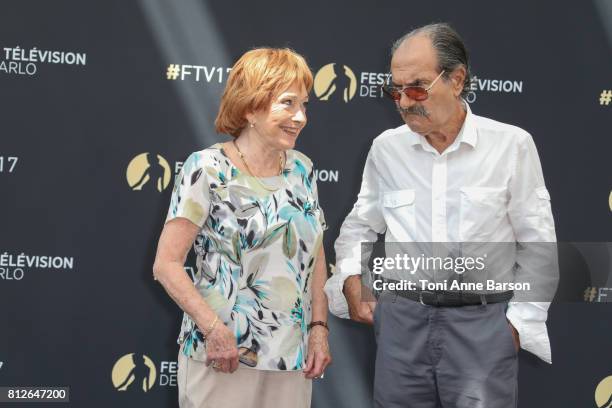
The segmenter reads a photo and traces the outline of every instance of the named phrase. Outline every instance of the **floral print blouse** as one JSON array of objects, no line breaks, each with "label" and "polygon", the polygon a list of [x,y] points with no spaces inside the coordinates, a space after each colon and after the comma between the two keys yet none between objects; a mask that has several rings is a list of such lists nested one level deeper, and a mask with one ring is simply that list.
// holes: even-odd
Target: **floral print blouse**
[{"label": "floral print blouse", "polygon": [[[235,167],[224,152],[221,144],[217,144],[189,155],[176,179],[166,221],[179,217],[186,218],[201,228],[194,244],[197,270],[194,284],[209,305],[235,334],[239,351],[251,351],[250,355],[256,355],[254,368],[264,370],[301,370],[304,366],[307,353],[307,327],[311,319],[311,281],[316,258],[322,244],[323,232],[326,228],[323,212],[319,205],[312,163],[306,156],[294,150],[287,151],[286,164],[281,175],[258,180]],[[185,312],[178,341],[186,356],[202,361],[206,360],[205,343],[202,332]]]}]

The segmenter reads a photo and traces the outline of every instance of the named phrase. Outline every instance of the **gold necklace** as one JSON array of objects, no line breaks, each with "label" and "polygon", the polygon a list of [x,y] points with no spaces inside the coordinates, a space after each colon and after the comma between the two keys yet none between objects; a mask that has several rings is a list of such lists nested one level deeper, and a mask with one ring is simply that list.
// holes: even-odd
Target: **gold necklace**
[{"label": "gold necklace", "polygon": [[[261,187],[268,191],[275,191],[279,188],[271,188],[265,185],[251,170],[243,154],[236,143],[236,138],[232,142],[241,160],[250,176],[256,179],[256,180]],[[283,160],[283,154],[279,152],[279,171],[278,176],[282,175],[283,167],[284,169]]]}]

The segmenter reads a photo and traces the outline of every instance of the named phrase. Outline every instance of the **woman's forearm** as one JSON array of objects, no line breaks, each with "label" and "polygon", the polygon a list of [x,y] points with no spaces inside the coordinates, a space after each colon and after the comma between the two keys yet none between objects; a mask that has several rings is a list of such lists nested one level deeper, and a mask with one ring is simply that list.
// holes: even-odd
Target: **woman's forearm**
[{"label": "woman's forearm", "polygon": [[217,314],[209,306],[195,287],[185,271],[183,265],[179,262],[173,262],[169,261],[158,265],[157,262],[154,266],[154,275],[177,305],[192,318],[201,331],[206,331],[213,322]]},{"label": "woman's forearm", "polygon": [[317,257],[313,273],[312,288],[312,321],[322,321],[327,322],[328,310],[328,300],[323,288],[327,279],[327,273],[325,255],[323,245],[322,243]]}]

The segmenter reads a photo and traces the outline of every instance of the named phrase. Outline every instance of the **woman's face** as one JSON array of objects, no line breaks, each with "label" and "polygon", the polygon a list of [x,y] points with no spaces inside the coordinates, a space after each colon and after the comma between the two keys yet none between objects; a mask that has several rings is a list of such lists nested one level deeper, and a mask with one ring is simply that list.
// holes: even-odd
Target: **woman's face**
[{"label": "woman's face", "polygon": [[303,86],[295,83],[293,85],[273,98],[271,104],[268,109],[248,114],[246,119],[254,125],[255,134],[260,138],[262,142],[272,148],[280,150],[285,150],[292,149],[295,145],[297,138],[307,122],[306,111],[306,106],[308,102],[308,95]]}]

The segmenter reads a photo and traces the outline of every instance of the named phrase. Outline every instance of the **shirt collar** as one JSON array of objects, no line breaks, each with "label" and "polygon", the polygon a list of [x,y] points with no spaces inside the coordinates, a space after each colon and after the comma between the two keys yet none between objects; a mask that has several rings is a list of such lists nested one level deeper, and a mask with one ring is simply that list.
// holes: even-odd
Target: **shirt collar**
[{"label": "shirt collar", "polygon": [[[461,143],[465,143],[475,148],[478,140],[477,131],[474,118],[469,105],[464,99],[463,102],[466,109],[466,116],[463,124],[456,139],[451,146],[457,146]],[[410,130],[408,136],[408,143],[413,147],[419,144],[422,146],[424,150],[429,151],[433,149],[431,145],[427,142],[426,138]]]},{"label": "shirt collar", "polygon": [[474,115],[472,113],[469,105],[464,99],[463,101],[464,105],[466,109],[466,116],[462,127],[458,136],[460,143],[463,142],[468,144],[475,148],[477,144],[478,138]]}]

